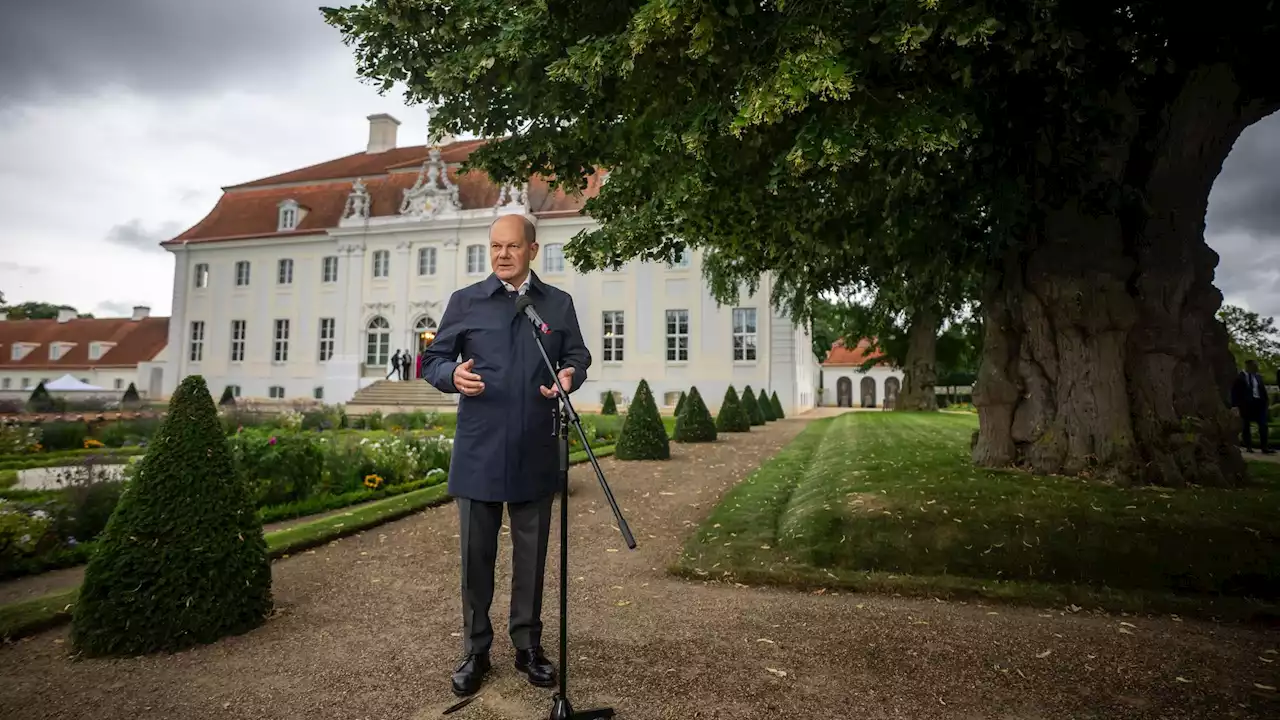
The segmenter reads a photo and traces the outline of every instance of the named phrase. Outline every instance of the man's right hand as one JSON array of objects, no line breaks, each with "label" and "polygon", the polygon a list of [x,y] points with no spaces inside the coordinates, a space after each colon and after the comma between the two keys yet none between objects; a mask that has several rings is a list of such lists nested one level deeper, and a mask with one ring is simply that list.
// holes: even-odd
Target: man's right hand
[{"label": "man's right hand", "polygon": [[474,360],[469,359],[455,367],[452,378],[455,386],[462,394],[472,397],[482,394],[484,387],[481,376],[473,372]]}]

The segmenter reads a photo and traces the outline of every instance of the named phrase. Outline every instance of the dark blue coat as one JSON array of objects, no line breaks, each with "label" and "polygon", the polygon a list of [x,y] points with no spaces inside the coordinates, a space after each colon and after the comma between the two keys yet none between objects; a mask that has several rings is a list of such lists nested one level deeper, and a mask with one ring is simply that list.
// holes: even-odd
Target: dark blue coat
[{"label": "dark blue coat", "polygon": [[[423,378],[444,393],[459,393],[452,380],[456,365],[471,359],[486,388],[478,397],[460,396],[448,487],[451,496],[491,502],[525,502],[543,498],[559,490],[557,438],[554,433],[558,400],[543,397],[538,387],[555,385],[537,348],[530,322],[514,310],[519,293],[506,291],[501,280],[492,274],[484,280],[455,292],[447,304],[433,343],[424,351]],[[572,298],[567,293],[545,284],[531,271],[527,293],[552,333],[542,337],[551,363],[575,368],[570,393],[583,384],[592,360],[581,333]]]}]

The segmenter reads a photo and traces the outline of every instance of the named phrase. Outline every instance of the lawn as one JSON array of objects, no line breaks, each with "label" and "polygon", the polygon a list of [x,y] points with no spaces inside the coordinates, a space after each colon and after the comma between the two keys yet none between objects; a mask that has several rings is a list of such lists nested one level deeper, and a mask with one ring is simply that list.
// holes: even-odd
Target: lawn
[{"label": "lawn", "polygon": [[729,493],[689,542],[676,570],[689,576],[749,582],[793,583],[943,596],[972,596],[1040,603],[1085,605],[1118,609],[1253,616],[1275,613],[1280,589],[1280,465],[1250,463],[1256,486],[1243,490],[1120,488],[1093,481],[977,469],[968,462],[968,440],[977,423],[972,414],[854,413],[811,424],[790,446]]}]

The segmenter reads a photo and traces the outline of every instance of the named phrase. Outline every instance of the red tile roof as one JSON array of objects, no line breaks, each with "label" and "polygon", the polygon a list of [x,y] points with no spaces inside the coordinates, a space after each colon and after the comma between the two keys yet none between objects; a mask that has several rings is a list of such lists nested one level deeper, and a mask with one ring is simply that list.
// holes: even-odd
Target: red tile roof
[{"label": "red tile roof", "polygon": [[[338,226],[355,178],[362,178],[370,197],[370,214],[375,217],[398,215],[403,194],[418,180],[418,169],[427,158],[430,146],[400,147],[377,154],[359,153],[254,181],[224,188],[224,194],[208,215],[192,227],[163,245],[316,234]],[[462,209],[492,208],[501,190],[484,174],[475,170],[459,177],[456,164],[466,159],[485,140],[470,140],[441,147],[441,160],[454,165],[448,171],[450,181],[458,186]],[[585,200],[598,192],[600,175],[593,176],[580,198],[571,197],[560,191],[552,192],[545,180],[534,178],[529,184],[529,208],[536,216],[551,217],[579,214]],[[278,204],[292,198],[306,211],[296,229],[278,232]]]},{"label": "red tile roof", "polygon": [[[30,369],[35,370],[79,370],[96,368],[133,367],[139,363],[153,360],[168,344],[169,317],[148,317],[136,321],[129,318],[114,318],[74,319],[61,323],[56,320],[0,320],[0,370]],[[89,360],[89,345],[94,342],[116,343],[97,361]],[[56,361],[49,360],[49,346],[55,342],[75,343]],[[18,343],[39,344],[18,361],[12,360],[12,347]]]},{"label": "red tile roof", "polygon": [[873,341],[865,338],[859,340],[853,348],[846,347],[844,339],[837,340],[829,351],[826,358],[822,363],[823,367],[857,367],[872,359],[877,359],[876,366],[888,366],[889,362],[879,350],[873,350]]}]

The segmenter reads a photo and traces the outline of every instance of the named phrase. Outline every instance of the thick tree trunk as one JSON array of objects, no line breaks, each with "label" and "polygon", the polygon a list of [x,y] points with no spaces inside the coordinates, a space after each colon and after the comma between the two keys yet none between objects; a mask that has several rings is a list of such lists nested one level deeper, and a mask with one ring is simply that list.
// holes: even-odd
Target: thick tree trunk
[{"label": "thick tree trunk", "polygon": [[1041,474],[1094,475],[1121,482],[1234,486],[1245,482],[1245,467],[1237,446],[1238,426],[1224,399],[1234,372],[1224,330],[1214,317],[1222,298],[1212,284],[1217,257],[1202,239],[1209,190],[1236,136],[1261,114],[1238,102],[1239,89],[1227,68],[1209,67],[1190,73],[1177,97],[1132,150],[1103,155],[1125,171],[1128,183],[1143,188],[1147,210],[1139,219],[1092,215],[1072,201],[1046,214],[1040,232],[989,275],[984,295],[985,348],[974,397],[981,418],[972,458],[982,466],[1016,465]]},{"label": "thick tree trunk", "polygon": [[936,348],[940,322],[938,313],[929,307],[913,314],[908,332],[908,347],[905,362],[903,386],[895,410],[932,411],[937,409],[935,389],[936,379]]}]

